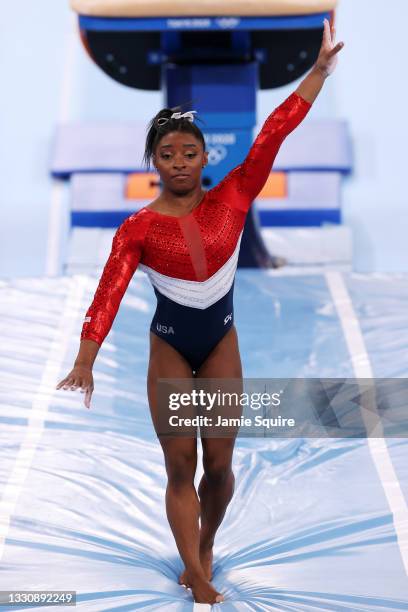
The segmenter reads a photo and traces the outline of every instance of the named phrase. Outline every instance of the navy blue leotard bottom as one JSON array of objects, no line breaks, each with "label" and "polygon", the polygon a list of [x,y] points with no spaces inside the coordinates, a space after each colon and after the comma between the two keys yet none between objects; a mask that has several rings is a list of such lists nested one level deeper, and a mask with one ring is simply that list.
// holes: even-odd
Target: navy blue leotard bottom
[{"label": "navy blue leotard bottom", "polygon": [[178,351],[188,362],[194,372],[198,370],[215,347],[232,326],[234,321],[233,300],[234,281],[229,291],[219,300],[207,308],[203,309],[180,305],[162,294],[155,288],[154,289],[157,299],[157,307],[150,327],[150,331],[164,340]]}]

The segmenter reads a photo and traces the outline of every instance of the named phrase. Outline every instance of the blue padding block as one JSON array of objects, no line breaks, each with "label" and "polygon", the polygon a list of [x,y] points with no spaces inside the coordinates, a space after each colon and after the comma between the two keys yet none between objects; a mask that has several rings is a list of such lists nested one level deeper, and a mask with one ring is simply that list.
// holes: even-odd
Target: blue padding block
[{"label": "blue padding block", "polygon": [[[53,176],[66,178],[73,173],[88,172],[140,172],[145,170],[142,164],[146,131],[146,124],[139,122],[94,122],[90,123],[72,123],[60,125],[57,129],[52,157],[51,170]],[[350,172],[352,168],[352,153],[351,142],[346,121],[340,120],[310,120],[306,119],[283,143],[274,164],[274,169],[284,171],[301,170]],[[233,136],[238,130],[229,129]]]},{"label": "blue padding block", "polygon": [[[257,62],[249,62],[243,65],[238,64],[229,66],[221,65],[203,65],[181,66],[170,64],[164,67],[164,78],[167,90],[167,102],[170,108],[177,105],[180,100],[195,100],[199,101],[200,116],[206,124],[227,131],[248,128],[252,128],[255,122],[256,96],[259,68]],[[217,95],[214,95],[214,82],[217,83]]]},{"label": "blue padding block", "polygon": [[303,15],[281,16],[241,17],[237,16],[225,17],[178,17],[158,18],[154,17],[140,18],[111,18],[107,17],[79,16],[79,22],[81,29],[97,31],[134,31],[203,30],[257,30],[306,29],[313,29],[323,26],[323,19],[331,17],[329,12]]},{"label": "blue padding block", "polygon": [[259,210],[259,216],[260,222],[263,227],[314,227],[319,226],[325,223],[341,224],[341,211],[333,209],[305,210],[299,209],[297,210]]},{"label": "blue padding block", "polygon": [[71,227],[93,227],[112,228],[116,228],[134,211],[130,210],[120,210],[116,211],[71,211]]}]

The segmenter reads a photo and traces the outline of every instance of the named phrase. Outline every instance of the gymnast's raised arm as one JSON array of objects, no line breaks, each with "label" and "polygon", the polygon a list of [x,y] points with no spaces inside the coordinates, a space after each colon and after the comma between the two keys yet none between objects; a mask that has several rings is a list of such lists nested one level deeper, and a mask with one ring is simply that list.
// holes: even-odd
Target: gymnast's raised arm
[{"label": "gymnast's raised arm", "polygon": [[312,69],[293,93],[271,113],[264,123],[262,128],[244,161],[230,172],[212,191],[233,207],[246,212],[265,184],[269,175],[278,152],[284,140],[304,119],[321,89],[325,80],[333,71],[337,62],[336,55],[344,45],[343,43],[334,44],[335,29],[330,30],[329,22],[325,19],[322,44],[318,58]]},{"label": "gymnast's raised arm", "polygon": [[319,55],[313,68],[297,88],[296,93],[308,102],[312,104],[318,95],[326,78],[333,72],[337,64],[337,53],[344,47],[344,43],[340,42],[335,45],[335,27],[331,28],[327,19],[325,19],[323,37],[322,43]]}]

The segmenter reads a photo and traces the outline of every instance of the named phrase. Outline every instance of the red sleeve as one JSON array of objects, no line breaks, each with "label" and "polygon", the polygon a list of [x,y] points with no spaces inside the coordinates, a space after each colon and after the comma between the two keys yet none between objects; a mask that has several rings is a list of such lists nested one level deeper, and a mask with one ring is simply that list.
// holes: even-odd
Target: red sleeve
[{"label": "red sleeve", "polygon": [[244,211],[248,210],[252,202],[263,188],[271,171],[274,161],[283,141],[304,119],[312,105],[294,91],[288,98],[269,115],[243,163],[233,169],[213,190],[215,194],[229,205]]},{"label": "red sleeve", "polygon": [[92,340],[101,345],[109,332],[119,308],[120,302],[137,267],[141,257],[143,238],[142,226],[137,221],[137,215],[132,215],[125,220],[117,230],[113,239],[110,255],[106,263],[92,302],[86,313],[82,329],[81,340],[87,339]]}]

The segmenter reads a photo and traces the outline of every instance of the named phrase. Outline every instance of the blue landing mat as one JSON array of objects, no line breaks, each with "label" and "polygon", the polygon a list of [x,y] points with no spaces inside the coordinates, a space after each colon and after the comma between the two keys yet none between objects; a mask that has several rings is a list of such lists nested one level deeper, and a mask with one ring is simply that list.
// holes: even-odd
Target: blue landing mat
[{"label": "blue landing mat", "polygon": [[[68,372],[76,353],[81,322],[98,280],[84,276],[54,279],[22,279],[1,282],[0,354],[1,364],[0,395],[0,590],[76,590],[79,610],[153,610],[186,611],[195,609],[190,593],[175,583],[182,566],[165,516],[164,497],[166,480],[161,450],[153,431],[146,399],[147,337],[155,297],[146,277],[137,271],[125,297],[112,331],[100,352],[95,367],[96,390],[90,412],[83,407],[81,394],[54,391],[55,382]],[[236,491],[216,540],[214,583],[227,599],[213,611],[387,611],[408,609],[407,547],[407,444],[405,439],[387,439],[381,451],[381,466],[389,457],[396,473],[381,478],[375,466],[376,449],[365,439],[258,439],[238,438],[234,458]],[[346,299],[333,293],[326,275],[285,276],[268,272],[238,270],[236,281],[235,313],[245,377],[354,377],[356,364],[346,332],[352,315],[339,316]],[[408,278],[338,274],[335,282],[347,292],[362,339],[374,376],[407,377]]]}]

